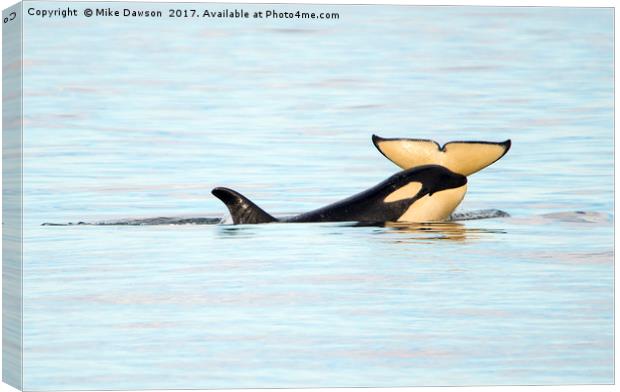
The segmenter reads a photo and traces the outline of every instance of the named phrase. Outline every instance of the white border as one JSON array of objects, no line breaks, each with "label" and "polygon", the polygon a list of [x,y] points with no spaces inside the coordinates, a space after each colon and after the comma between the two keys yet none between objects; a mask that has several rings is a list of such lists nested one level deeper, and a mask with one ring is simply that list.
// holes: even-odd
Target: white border
[{"label": "white border", "polygon": [[[376,0],[273,0],[218,0],[212,2],[223,3],[268,3],[331,4],[386,4],[446,6],[450,5],[463,6],[467,5],[482,6],[552,6],[575,7],[610,7],[615,8],[617,2],[609,0],[594,0],[590,1],[576,0],[523,0],[519,1],[511,0],[502,1],[490,0],[457,1],[453,0],[389,0],[384,2]],[[485,391],[494,392],[515,392],[539,390],[543,392],[575,392],[590,391],[594,392],[613,391],[619,389],[617,385],[578,385],[576,386],[513,386],[505,387],[495,386],[473,387],[423,387],[401,388],[334,388],[312,389],[246,389],[242,391],[251,392],[357,392],[363,391],[386,392],[477,392]],[[16,3],[16,0],[0,0],[0,8],[4,9]],[[0,383],[0,392],[16,391],[17,390],[3,383]],[[616,164],[614,164],[614,183],[617,184],[619,176]],[[614,192],[614,207],[619,199],[618,193]],[[614,336],[618,336],[618,326],[614,324]],[[187,0],[168,0],[165,2],[187,2]],[[617,82],[614,76],[614,95],[617,90]],[[617,58],[617,48],[614,44],[614,59]],[[149,390],[155,392],[169,392],[172,390]],[[614,156],[617,147],[616,140],[614,140]],[[615,282],[618,277],[618,272],[615,268]],[[614,72],[615,77],[618,69],[615,63]],[[618,117],[615,111],[614,118],[614,125]],[[80,0],[83,1],[94,2],[102,0]],[[614,367],[615,380],[617,380],[616,368]],[[150,2],[146,0],[131,0],[141,2]],[[616,12],[614,8],[614,29]],[[615,353],[618,347],[615,339]],[[618,231],[615,225],[616,240]],[[205,390],[191,390],[195,391],[207,391]],[[102,391],[88,391],[92,392],[104,392]],[[0,101],[0,112],[2,106]],[[2,164],[0,159],[0,169]]]}]

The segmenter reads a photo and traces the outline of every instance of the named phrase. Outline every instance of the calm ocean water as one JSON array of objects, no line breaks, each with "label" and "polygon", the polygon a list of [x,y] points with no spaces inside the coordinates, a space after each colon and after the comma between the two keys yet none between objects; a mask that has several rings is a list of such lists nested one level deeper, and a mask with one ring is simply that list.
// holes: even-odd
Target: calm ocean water
[{"label": "calm ocean water", "polygon": [[[28,18],[24,36],[24,215],[24,380],[26,389],[200,388],[613,383],[613,12],[609,9],[532,8],[243,5],[245,10],[308,10],[340,12],[338,21],[83,18],[61,19]],[[344,224],[319,224],[120,226],[40,226],[45,222],[69,222],[152,217],[225,217],[226,208],[209,193],[217,185],[238,189],[274,215],[307,211],[364,190],[399,170],[376,150],[369,139],[373,133],[386,137],[432,138],[442,143],[452,140],[513,140],[512,150],[497,163],[469,178],[469,191],[459,211],[494,208],[509,212],[512,217],[411,227],[354,227]],[[135,3],[130,8],[167,10],[165,5]],[[226,6],[193,4],[184,8],[219,10]],[[122,10],[122,2],[107,5]]]}]

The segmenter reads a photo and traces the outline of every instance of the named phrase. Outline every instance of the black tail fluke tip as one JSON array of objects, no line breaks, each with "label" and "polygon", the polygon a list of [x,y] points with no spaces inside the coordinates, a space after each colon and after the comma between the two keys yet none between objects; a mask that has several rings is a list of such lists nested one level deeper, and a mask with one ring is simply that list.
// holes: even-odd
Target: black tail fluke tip
[{"label": "black tail fluke tip", "polygon": [[496,160],[498,160],[504,156],[510,149],[512,145],[511,139],[508,139],[504,141],[499,143],[498,144],[504,147],[504,151],[502,155]]}]

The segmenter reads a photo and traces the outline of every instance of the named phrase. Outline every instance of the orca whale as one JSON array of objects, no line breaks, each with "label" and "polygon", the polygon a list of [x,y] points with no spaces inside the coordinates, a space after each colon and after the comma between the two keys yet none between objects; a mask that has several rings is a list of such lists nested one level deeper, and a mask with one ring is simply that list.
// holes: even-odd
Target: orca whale
[{"label": "orca whale", "polygon": [[276,218],[263,210],[243,195],[229,188],[219,187],[213,189],[212,194],[221,200],[227,207],[232,217],[234,224],[252,224],[276,222],[340,222],[345,221],[368,222],[414,222],[420,214],[418,210],[425,207],[417,203],[426,196],[439,195],[452,189],[465,186],[467,182],[466,176],[454,172],[442,166],[436,165],[422,165],[396,173],[382,182],[367,190],[324,207],[292,217]]},{"label": "orca whale", "polygon": [[[433,140],[425,139],[395,138],[383,138],[376,135],[372,135],[373,144],[384,156],[403,169],[408,169],[429,164],[441,165],[456,173],[466,176],[470,176],[497,161],[507,153],[511,146],[511,140],[500,142],[472,141],[451,141],[442,146]],[[408,217],[413,221],[419,222],[443,220],[448,219],[452,213],[462,201],[467,191],[467,185],[448,190],[433,196],[428,195],[417,202],[419,208]]]}]

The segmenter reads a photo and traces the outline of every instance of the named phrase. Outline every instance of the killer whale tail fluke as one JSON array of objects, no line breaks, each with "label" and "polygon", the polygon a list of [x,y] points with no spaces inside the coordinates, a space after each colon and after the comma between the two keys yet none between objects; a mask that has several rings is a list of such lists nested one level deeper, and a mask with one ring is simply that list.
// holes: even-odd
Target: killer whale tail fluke
[{"label": "killer whale tail fluke", "polygon": [[249,224],[268,223],[277,221],[278,220],[263,210],[243,195],[231,189],[222,187],[218,187],[213,189],[211,193],[223,202],[228,209],[232,217],[234,224]]},{"label": "killer whale tail fluke", "polygon": [[435,141],[426,139],[388,138],[383,138],[373,134],[372,139],[373,143],[382,154],[397,165],[404,169],[429,164],[435,164],[443,166],[454,172],[467,176],[479,171],[495,162],[505,155],[511,147],[510,139],[502,142],[470,141],[451,141],[441,146]]}]

